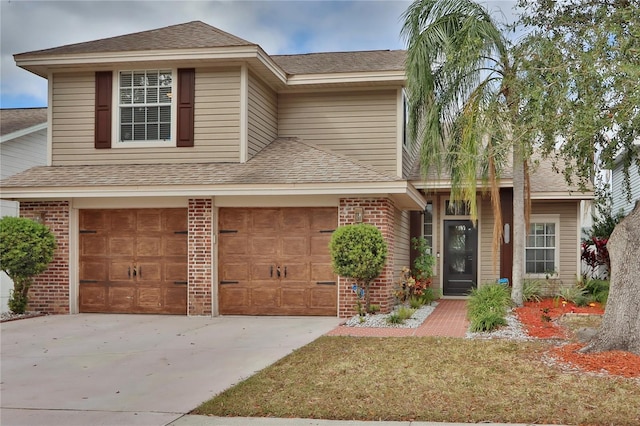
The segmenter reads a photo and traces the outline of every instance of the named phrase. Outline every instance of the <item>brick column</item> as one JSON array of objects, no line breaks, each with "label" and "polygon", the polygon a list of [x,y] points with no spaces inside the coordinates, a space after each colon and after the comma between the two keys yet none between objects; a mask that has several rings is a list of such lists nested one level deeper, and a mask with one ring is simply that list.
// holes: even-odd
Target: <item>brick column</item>
[{"label": "brick column", "polygon": [[[394,303],[393,293],[394,283],[394,247],[395,241],[394,222],[394,204],[389,198],[344,198],[340,200],[339,213],[339,226],[355,223],[355,208],[363,208],[363,223],[368,223],[379,228],[387,244],[387,261],[380,276],[370,284],[371,303],[380,305],[382,313],[389,313]],[[339,317],[349,317],[355,315],[356,298],[351,288],[353,282],[340,276],[338,294],[339,301],[338,312]]]},{"label": "brick column", "polygon": [[37,220],[44,218],[44,223],[55,236],[57,247],[52,261],[46,270],[35,278],[28,295],[29,299],[27,310],[55,314],[68,314],[70,310],[70,287],[69,264],[70,260],[69,247],[69,233],[70,209],[68,201],[46,201],[41,202],[20,202],[20,216],[26,218]]},{"label": "brick column", "polygon": [[211,199],[189,199],[188,212],[188,314],[193,316],[212,315],[212,276],[214,264],[212,237],[213,227],[213,204]]}]

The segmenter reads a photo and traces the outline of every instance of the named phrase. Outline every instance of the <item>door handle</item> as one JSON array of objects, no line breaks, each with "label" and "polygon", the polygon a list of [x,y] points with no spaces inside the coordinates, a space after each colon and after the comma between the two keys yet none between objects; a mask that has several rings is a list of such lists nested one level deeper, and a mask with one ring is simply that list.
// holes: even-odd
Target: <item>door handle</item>
[{"label": "door handle", "polygon": [[277,274],[277,277],[280,278],[281,276],[281,270],[279,265],[276,270]]},{"label": "door handle", "polygon": [[284,276],[286,279],[287,275],[287,268],[285,265],[284,270]]},{"label": "door handle", "polygon": [[128,270],[128,277],[131,278],[131,268],[129,265]]},{"label": "door handle", "polygon": [[270,276],[272,279],[273,275],[273,265],[270,265]]},{"label": "door handle", "polygon": [[133,276],[135,277],[137,274],[137,270],[135,265],[133,268]]}]

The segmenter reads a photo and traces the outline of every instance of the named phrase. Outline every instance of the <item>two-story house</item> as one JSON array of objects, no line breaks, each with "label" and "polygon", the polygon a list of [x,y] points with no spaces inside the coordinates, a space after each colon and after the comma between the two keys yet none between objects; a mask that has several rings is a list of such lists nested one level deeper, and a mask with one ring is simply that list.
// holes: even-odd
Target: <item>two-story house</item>
[{"label": "two-story house", "polygon": [[[405,51],[374,51],[269,55],[259,46],[198,21],[144,32],[15,55],[17,65],[49,80],[50,129],[48,166],[32,169],[2,182],[3,198],[21,200],[21,214],[44,221],[58,237],[58,252],[49,270],[39,277],[31,295],[32,309],[55,313],[98,312],[163,313],[198,315],[237,314],[284,315],[352,315],[356,301],[350,283],[332,273],[328,244],[333,230],[342,225],[361,222],[377,225],[389,244],[387,267],[372,286],[372,300],[387,311],[392,307],[394,283],[402,267],[411,264],[410,237],[425,234],[439,259],[434,284],[445,296],[465,294],[471,287],[510,274],[509,240],[504,241],[498,270],[492,269],[492,212],[483,198],[477,227],[472,226],[465,208],[449,209],[447,179],[424,181],[415,171],[415,154],[405,135]],[[545,169],[531,187],[543,201],[534,201],[533,237],[527,249],[528,271],[538,274],[552,269],[568,280],[579,272],[579,199],[557,175]],[[509,210],[509,177],[503,179],[505,210]]]}]

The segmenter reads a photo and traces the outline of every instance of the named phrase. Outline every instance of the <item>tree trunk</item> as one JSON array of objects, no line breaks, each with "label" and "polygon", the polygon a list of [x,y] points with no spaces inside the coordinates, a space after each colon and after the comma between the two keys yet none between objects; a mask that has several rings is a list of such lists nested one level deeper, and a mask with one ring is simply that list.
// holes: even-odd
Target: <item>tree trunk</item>
[{"label": "tree trunk", "polygon": [[518,306],[523,305],[523,286],[524,264],[524,245],[526,237],[525,206],[525,180],[524,159],[522,149],[518,146],[514,146],[513,152],[513,240],[512,288],[511,297],[512,301]]},{"label": "tree trunk", "polygon": [[640,263],[639,259],[640,247],[640,200],[632,212],[616,226],[607,244],[611,261],[610,289],[602,324],[596,336],[581,352],[596,352],[614,350],[624,350],[640,355]]}]

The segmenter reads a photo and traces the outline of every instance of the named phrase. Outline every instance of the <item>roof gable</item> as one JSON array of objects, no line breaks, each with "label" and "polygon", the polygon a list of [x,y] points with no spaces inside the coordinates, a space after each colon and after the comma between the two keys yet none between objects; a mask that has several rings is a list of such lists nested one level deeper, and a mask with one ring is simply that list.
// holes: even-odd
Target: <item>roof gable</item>
[{"label": "roof gable", "polygon": [[16,60],[25,57],[36,55],[40,56],[51,55],[80,54],[114,52],[122,52],[156,50],[185,49],[208,48],[240,46],[254,46],[255,44],[223,31],[200,21],[191,22],[130,34],[47,49],[23,53],[15,55]]}]

